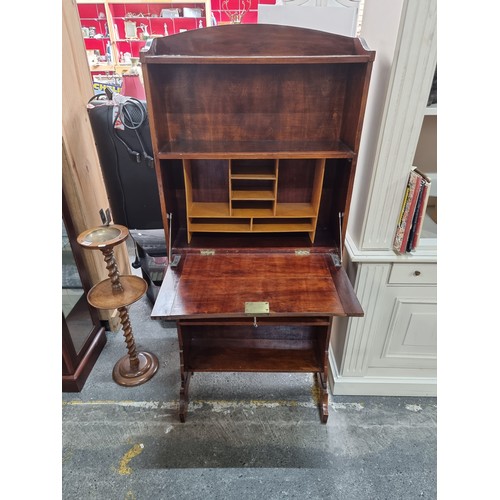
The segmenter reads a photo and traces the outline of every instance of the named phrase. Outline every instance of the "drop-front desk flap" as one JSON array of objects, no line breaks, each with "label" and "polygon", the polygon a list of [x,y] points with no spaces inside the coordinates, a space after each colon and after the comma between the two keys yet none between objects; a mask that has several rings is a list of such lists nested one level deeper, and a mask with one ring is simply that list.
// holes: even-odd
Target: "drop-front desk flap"
[{"label": "drop-front desk flap", "polygon": [[152,312],[152,317],[158,319],[207,318],[239,317],[248,315],[285,316],[362,316],[363,312],[343,268],[335,267],[331,254],[321,253],[299,255],[292,253],[233,253],[209,255],[184,254],[177,265],[167,271]]}]

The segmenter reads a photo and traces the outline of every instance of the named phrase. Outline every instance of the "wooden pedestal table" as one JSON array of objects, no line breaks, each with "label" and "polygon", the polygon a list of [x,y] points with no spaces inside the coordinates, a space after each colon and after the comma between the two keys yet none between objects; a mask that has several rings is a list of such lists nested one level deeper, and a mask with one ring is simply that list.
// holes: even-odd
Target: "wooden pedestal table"
[{"label": "wooden pedestal table", "polygon": [[111,225],[98,227],[84,231],[77,238],[78,243],[86,249],[99,250],[103,253],[109,278],[102,281],[94,286],[87,295],[87,300],[94,308],[108,310],[117,309],[123,329],[128,354],[120,359],[115,365],[113,372],[113,378],[116,383],[123,386],[136,386],[144,383],[151,379],[156,372],[159,365],[157,357],[153,354],[148,352],[137,352],[134,338],[127,308],[141,298],[147,292],[147,283],[141,277],[129,275],[120,277],[114,256],[113,247],[125,241],[129,234],[128,228],[120,225]]}]

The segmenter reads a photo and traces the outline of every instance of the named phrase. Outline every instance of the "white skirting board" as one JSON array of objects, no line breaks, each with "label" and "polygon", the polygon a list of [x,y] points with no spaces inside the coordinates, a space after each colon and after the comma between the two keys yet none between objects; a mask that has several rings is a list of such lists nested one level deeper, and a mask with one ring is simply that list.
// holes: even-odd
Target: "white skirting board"
[{"label": "white skirting board", "polygon": [[339,374],[333,353],[330,346],[329,361],[329,371],[330,377],[334,380],[330,380],[330,388],[332,388],[333,396],[337,395],[370,396],[410,396],[433,397],[437,397],[437,378],[399,377],[344,377]]}]

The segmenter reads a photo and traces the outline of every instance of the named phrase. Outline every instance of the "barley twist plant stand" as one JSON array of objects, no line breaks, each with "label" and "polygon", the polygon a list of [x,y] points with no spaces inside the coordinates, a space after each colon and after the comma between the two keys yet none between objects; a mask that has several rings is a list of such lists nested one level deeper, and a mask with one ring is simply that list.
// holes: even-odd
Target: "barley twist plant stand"
[{"label": "barley twist plant stand", "polygon": [[117,309],[123,329],[128,354],[120,359],[115,365],[113,372],[113,379],[117,384],[128,387],[142,384],[151,379],[156,372],[159,365],[157,357],[153,354],[148,352],[137,352],[127,307],[140,299],[147,292],[147,282],[140,277],[131,275],[120,276],[114,256],[114,247],[126,240],[129,234],[128,228],[120,225],[109,225],[93,228],[82,232],[76,240],[84,249],[99,250],[103,253],[109,278],[102,281],[94,286],[87,295],[87,300],[94,308],[108,310]]}]

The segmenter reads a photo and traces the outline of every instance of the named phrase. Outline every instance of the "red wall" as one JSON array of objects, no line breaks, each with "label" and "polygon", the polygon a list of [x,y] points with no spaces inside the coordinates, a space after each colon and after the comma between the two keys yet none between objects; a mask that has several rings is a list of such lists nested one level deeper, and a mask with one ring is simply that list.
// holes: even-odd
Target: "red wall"
[{"label": "red wall", "polygon": [[[183,4],[179,7],[181,12],[180,17],[174,18],[167,18],[161,17],[161,10],[167,8],[177,8],[176,4],[156,4],[152,3],[138,4],[109,4],[118,34],[117,48],[119,53],[129,52],[132,57],[138,57],[141,49],[147,43],[141,39],[133,40],[127,40],[125,36],[125,18],[136,23],[139,39],[143,31],[140,27],[141,23],[146,25],[148,34],[164,35],[166,25],[169,35],[179,33],[181,29],[190,30],[206,26],[205,11],[200,18],[188,18],[182,17],[182,7],[200,8],[200,4],[190,3]],[[106,46],[109,38],[105,37],[106,31],[106,20],[104,4],[78,4],[78,8],[82,27],[94,27],[97,37],[85,37],[86,50],[98,50],[103,58],[106,54]],[[249,0],[250,4],[249,10],[242,19],[242,23],[257,23],[258,4],[275,4],[276,0]],[[217,24],[230,22],[230,18],[224,11],[223,4],[225,0],[211,0],[212,12]],[[228,10],[240,10],[243,6],[243,0],[227,0],[227,6]],[[131,14],[138,14],[134,17],[130,17]]]}]

